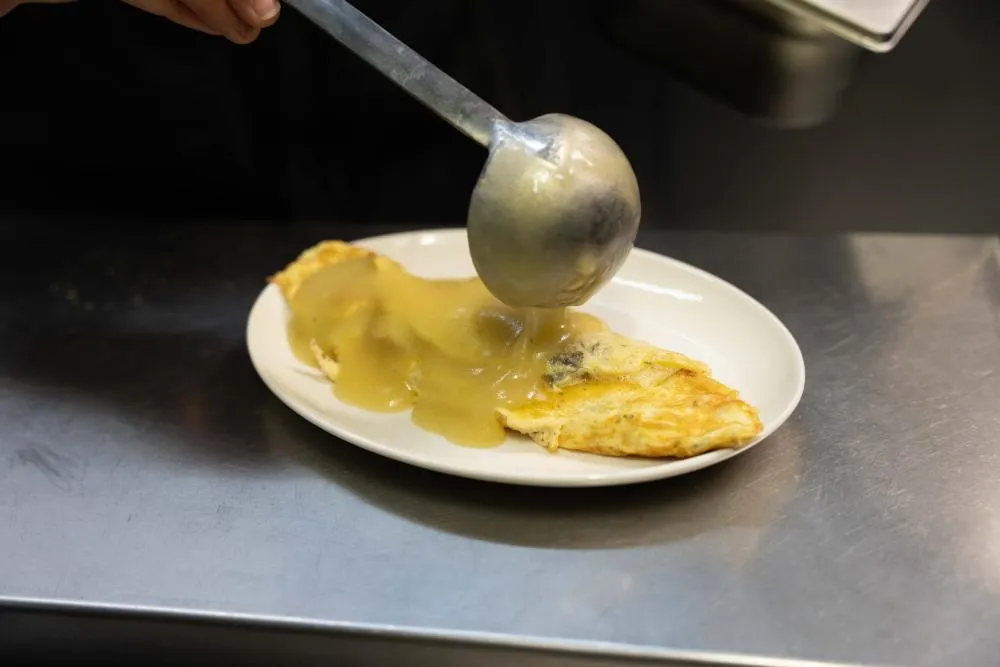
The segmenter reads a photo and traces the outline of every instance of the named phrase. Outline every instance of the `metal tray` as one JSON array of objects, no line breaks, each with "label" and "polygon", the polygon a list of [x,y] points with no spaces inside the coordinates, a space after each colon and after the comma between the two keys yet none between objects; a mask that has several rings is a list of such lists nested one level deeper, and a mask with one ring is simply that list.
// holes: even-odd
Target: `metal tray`
[{"label": "metal tray", "polygon": [[[770,4],[804,19],[813,21],[831,32],[873,51],[883,52],[892,49],[899,41],[930,0],[765,0]],[[739,0],[745,4],[763,5],[762,0]]]}]

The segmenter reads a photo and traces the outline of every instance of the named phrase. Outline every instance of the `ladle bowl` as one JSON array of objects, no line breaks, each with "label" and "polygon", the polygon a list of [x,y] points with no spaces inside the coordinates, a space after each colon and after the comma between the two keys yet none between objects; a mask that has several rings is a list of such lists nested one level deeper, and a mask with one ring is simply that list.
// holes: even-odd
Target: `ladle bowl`
[{"label": "ladle bowl", "polygon": [[557,307],[581,305],[611,278],[621,266],[635,240],[641,213],[638,185],[630,163],[618,145],[598,127],[572,116],[551,113],[523,123],[513,122],[343,0],[288,0],[289,4],[466,135],[489,149],[489,155],[470,200],[468,227],[470,250],[478,274],[493,295],[508,305],[522,307]]}]

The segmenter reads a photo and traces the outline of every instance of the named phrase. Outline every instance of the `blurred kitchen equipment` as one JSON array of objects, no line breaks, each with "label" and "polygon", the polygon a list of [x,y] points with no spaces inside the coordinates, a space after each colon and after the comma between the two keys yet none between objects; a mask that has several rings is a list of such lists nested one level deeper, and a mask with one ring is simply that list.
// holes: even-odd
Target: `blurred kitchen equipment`
[{"label": "blurred kitchen equipment", "polygon": [[667,67],[690,85],[746,114],[786,128],[818,125],[833,116],[842,95],[868,53],[892,50],[929,0],[699,0],[695,2],[674,2],[670,0],[619,0],[594,4],[602,22],[614,39],[637,53]]},{"label": "blurred kitchen equipment", "polygon": [[523,123],[513,122],[343,0],[287,0],[322,29],[465,134],[490,150],[471,199],[468,221],[470,251],[479,276],[494,296],[511,306],[550,307],[581,305],[617,272],[634,243],[640,217],[639,189],[630,163],[616,143],[596,126],[571,116],[551,113]]},{"label": "blurred kitchen equipment", "polygon": [[820,26],[872,51],[885,52],[894,47],[930,0],[764,0],[737,0],[746,7],[753,7],[770,4],[804,20]]}]

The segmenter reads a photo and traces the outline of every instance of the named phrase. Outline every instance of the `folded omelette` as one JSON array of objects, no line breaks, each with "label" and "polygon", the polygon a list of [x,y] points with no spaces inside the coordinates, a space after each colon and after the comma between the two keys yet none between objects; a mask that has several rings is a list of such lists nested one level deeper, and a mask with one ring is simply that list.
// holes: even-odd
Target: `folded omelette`
[{"label": "folded omelette", "polygon": [[[465,433],[469,442],[495,444],[506,430],[521,433],[552,452],[563,449],[609,456],[686,458],[717,449],[738,447],[753,441],[763,429],[756,409],[741,399],[737,391],[712,378],[709,368],[696,360],[615,334],[594,318],[580,314],[561,315],[551,334],[532,336],[523,314],[504,310],[473,277],[465,281],[426,281],[411,275],[390,259],[345,242],[328,241],[312,247],[271,279],[295,312],[306,313],[301,349],[332,383],[376,376],[384,380],[358,384],[367,394],[352,390],[338,396],[363,407],[388,410],[413,408],[414,422],[460,443]],[[450,428],[464,420],[470,428]],[[309,298],[309,311],[300,305]]]}]

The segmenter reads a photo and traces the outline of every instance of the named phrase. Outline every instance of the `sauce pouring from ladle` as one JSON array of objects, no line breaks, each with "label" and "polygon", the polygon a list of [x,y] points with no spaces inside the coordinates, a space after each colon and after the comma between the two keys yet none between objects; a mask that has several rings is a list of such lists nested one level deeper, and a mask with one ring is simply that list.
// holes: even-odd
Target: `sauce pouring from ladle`
[{"label": "sauce pouring from ladle", "polygon": [[471,255],[478,275],[496,299],[515,307],[561,307],[581,305],[613,277],[624,262],[634,242],[641,214],[638,185],[631,165],[619,146],[598,127],[572,116],[550,113],[526,122],[513,122],[343,0],[286,0],[291,5],[356,54],[469,137],[489,149],[489,155],[471,196],[467,225]]}]

